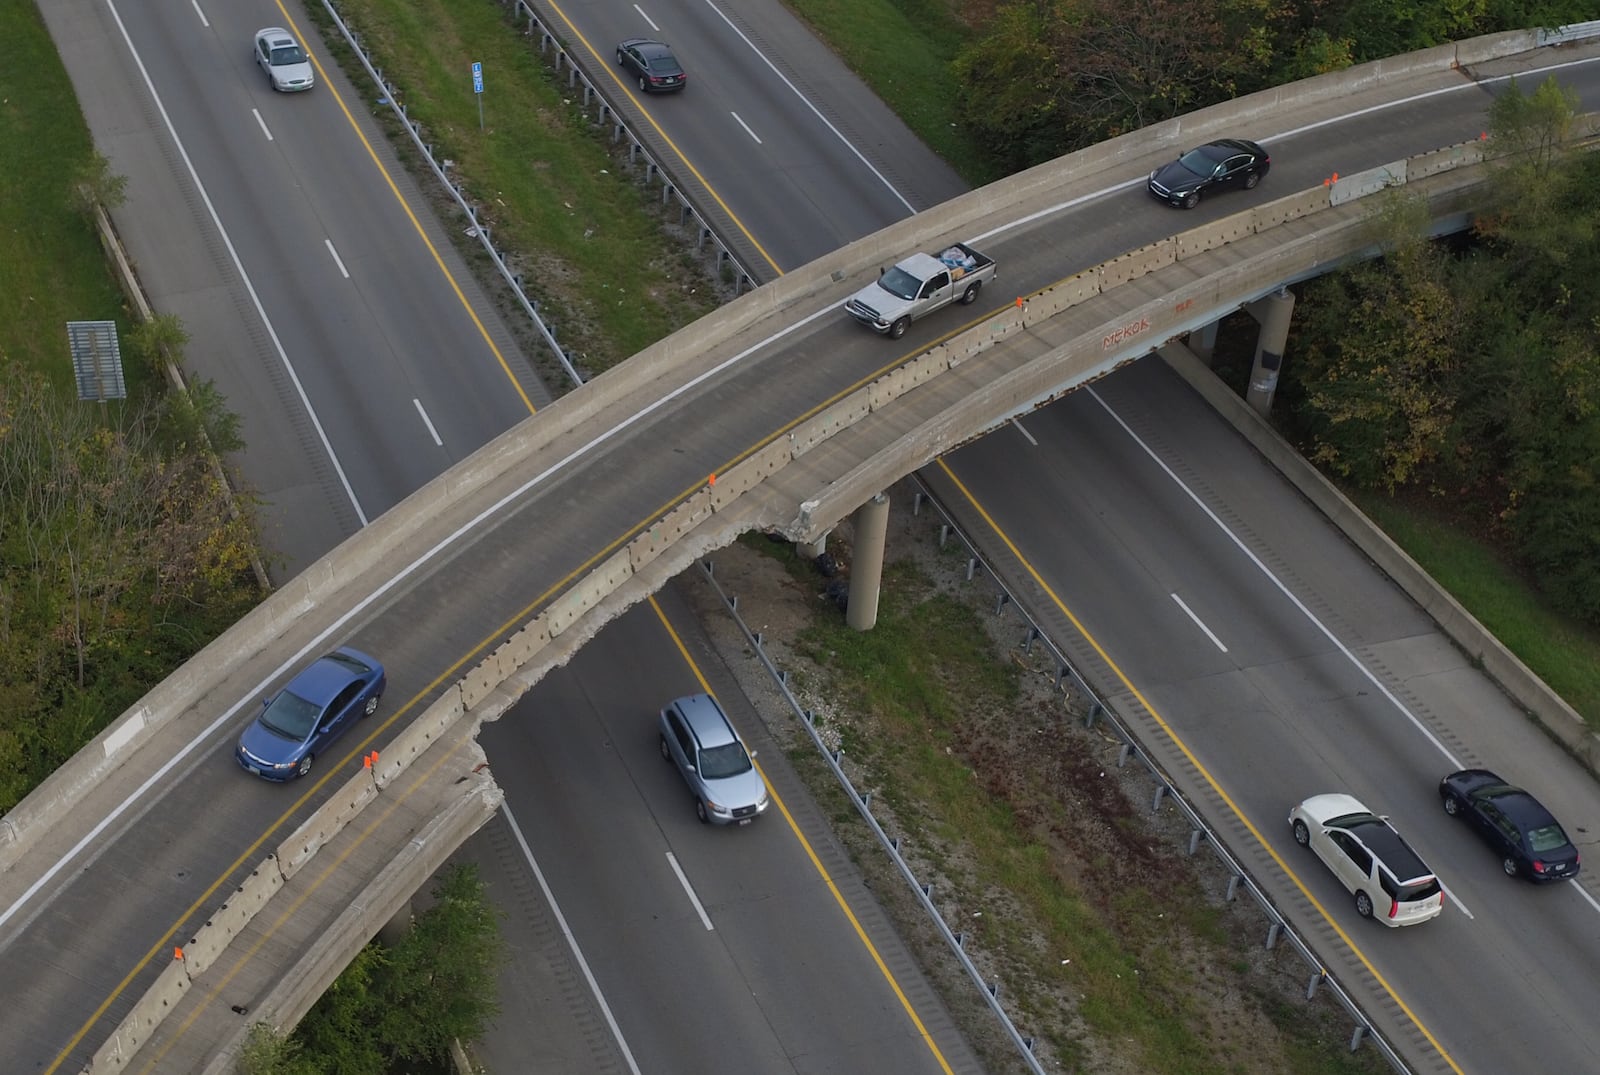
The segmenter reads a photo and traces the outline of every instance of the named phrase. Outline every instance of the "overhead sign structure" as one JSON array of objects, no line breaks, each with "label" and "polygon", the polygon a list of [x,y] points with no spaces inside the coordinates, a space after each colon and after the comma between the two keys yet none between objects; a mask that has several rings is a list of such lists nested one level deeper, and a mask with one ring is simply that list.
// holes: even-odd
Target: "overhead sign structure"
[{"label": "overhead sign structure", "polygon": [[474,60],[471,64],[471,70],[474,92],[477,97],[480,120],[480,131],[484,130],[483,106],[482,97],[484,90],[482,71],[482,63]]}]

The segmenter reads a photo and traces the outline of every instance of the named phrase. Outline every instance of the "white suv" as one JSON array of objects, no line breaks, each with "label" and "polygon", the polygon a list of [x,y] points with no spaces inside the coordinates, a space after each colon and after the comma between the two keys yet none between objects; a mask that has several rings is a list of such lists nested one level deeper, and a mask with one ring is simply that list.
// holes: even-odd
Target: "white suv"
[{"label": "white suv", "polygon": [[1296,843],[1312,849],[1355,897],[1356,910],[1362,917],[1375,918],[1391,927],[1418,924],[1440,915],[1445,897],[1440,882],[1423,861],[1382,816],[1375,815],[1352,796],[1334,793],[1310,797],[1292,809],[1289,818]]}]

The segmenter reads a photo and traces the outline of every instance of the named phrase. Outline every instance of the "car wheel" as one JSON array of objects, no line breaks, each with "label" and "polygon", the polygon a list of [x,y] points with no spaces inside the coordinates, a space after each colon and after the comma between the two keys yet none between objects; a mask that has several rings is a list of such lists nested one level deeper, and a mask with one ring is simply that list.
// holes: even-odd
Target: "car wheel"
[{"label": "car wheel", "polygon": [[909,317],[902,317],[894,322],[891,326],[888,334],[891,339],[898,339],[903,337],[909,325],[910,321]]},{"label": "car wheel", "polygon": [[623,52],[619,49],[616,54],[616,61],[619,66],[623,65],[625,61]]},{"label": "car wheel", "polygon": [[1460,805],[1453,795],[1446,795],[1443,800],[1443,809],[1448,815],[1455,817],[1459,815],[1460,811]]},{"label": "car wheel", "polygon": [[696,812],[699,821],[704,824],[709,824],[710,818],[704,800],[696,798]]},{"label": "car wheel", "polygon": [[1521,871],[1518,863],[1513,857],[1506,857],[1502,862],[1502,869],[1508,877],[1518,877]]},{"label": "car wheel", "polygon": [[1293,833],[1295,841],[1302,847],[1308,847],[1310,838],[1309,829],[1302,820],[1296,820],[1293,824]]},{"label": "car wheel", "polygon": [[659,749],[662,757],[670,763],[672,760],[670,752],[665,736],[662,734],[659,738]]},{"label": "car wheel", "polygon": [[1200,201],[1200,195],[1198,191],[1192,191],[1183,198],[1181,205],[1186,210],[1196,208]]},{"label": "car wheel", "polygon": [[648,83],[646,77],[640,76],[638,80],[638,87],[641,92],[648,92]]},{"label": "car wheel", "polygon": [[313,767],[314,755],[308,753],[304,755],[297,766],[295,771],[297,777],[305,777],[310,773]]},{"label": "car wheel", "polygon": [[1373,915],[1374,907],[1371,898],[1363,891],[1358,891],[1355,895],[1355,903],[1356,909],[1359,915],[1364,918],[1371,918]]},{"label": "car wheel", "polygon": [[377,709],[379,704],[380,696],[376,694],[368,698],[363,709],[363,716],[371,716]]},{"label": "car wheel", "polygon": [[976,281],[967,287],[960,300],[963,305],[969,305],[976,301],[981,290],[982,282]]},{"label": "car wheel", "polygon": [[1261,176],[1258,172],[1251,172],[1246,178],[1244,185],[1246,189],[1253,189],[1259,184]]}]

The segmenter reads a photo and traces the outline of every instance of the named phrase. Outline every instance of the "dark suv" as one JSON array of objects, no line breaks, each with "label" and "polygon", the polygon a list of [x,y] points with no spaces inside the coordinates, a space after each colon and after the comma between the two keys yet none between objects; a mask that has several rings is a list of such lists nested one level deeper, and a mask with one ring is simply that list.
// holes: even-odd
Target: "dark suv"
[{"label": "dark suv", "polygon": [[699,693],[674,700],[660,712],[659,723],[661,756],[675,765],[695,797],[697,813],[701,822],[716,824],[748,824],[768,808],[769,800],[765,782],[753,762],[754,753],[747,750],[713,696]]}]

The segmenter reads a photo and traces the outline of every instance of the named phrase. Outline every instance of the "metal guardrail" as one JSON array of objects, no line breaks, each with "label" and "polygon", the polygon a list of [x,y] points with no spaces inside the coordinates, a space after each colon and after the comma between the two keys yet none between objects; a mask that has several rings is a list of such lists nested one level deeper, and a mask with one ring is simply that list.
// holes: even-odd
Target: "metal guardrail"
[{"label": "metal guardrail", "polygon": [[1537,44],[1541,47],[1558,45],[1600,36],[1600,20],[1571,24],[1555,28],[1540,28],[1537,37]]},{"label": "metal guardrail", "polygon": [[[1309,1002],[1324,983],[1355,1023],[1349,1046],[1351,1052],[1369,1040],[1399,1075],[1414,1074],[1389,1041],[1374,1028],[1352,996],[1327,969],[1308,944],[1277,910],[1271,899],[1231,853],[1115,712],[1096,694],[1068,658],[1028,613],[921,479],[913,476],[918,485],[913,512],[919,516],[924,503],[932,505],[941,516],[940,547],[956,536],[968,553],[966,578],[971,581],[984,574],[997,586],[996,615],[1012,607],[1025,623],[1023,650],[1030,653],[1035,642],[1044,644],[1055,662],[1057,687],[1068,683],[1082,700],[1086,728],[1103,721],[1121,742],[1117,765],[1123,768],[1130,758],[1139,760],[1156,782],[1152,813],[1166,800],[1176,805],[1190,825],[1189,854],[1194,855],[1203,841],[1230,875],[1223,899],[1232,903],[1242,886],[1270,921],[1264,944],[1269,950],[1285,939],[1311,970],[1304,995]],[[931,899],[932,884],[919,880],[900,852],[900,838],[888,836],[870,810],[871,795],[860,795],[842,766],[844,750],[830,750],[815,729],[813,712],[805,709],[789,690],[786,671],[780,669],[766,651],[761,633],[752,631],[738,613],[738,596],[726,593],[716,581],[712,559],[700,560],[701,570],[821,754],[857,810],[875,834],[974,983],[1031,1069],[1040,1075],[1044,1072],[1033,1052],[1033,1038],[1022,1035],[1000,1003],[1000,982],[986,982],[964,948],[964,934],[952,931]]]},{"label": "metal guardrail", "polygon": [[449,161],[436,158],[431,144],[423,140],[420,123],[409,118],[404,104],[400,102],[398,88],[388,82],[361,44],[359,35],[340,17],[335,0],[322,0],[322,6],[337,27],[340,33],[369,76],[383,92],[381,100],[404,125],[415,147],[460,208],[473,223],[472,235],[477,238],[542,338],[575,386],[584,382],[548,324],[538,315],[536,303],[529,299],[521,287],[520,276],[511,270],[502,254],[493,246],[489,227],[478,219],[477,211],[465,195],[464,185],[448,175]]},{"label": "metal guardrail", "polygon": [[661,181],[663,206],[677,202],[680,227],[694,223],[696,234],[694,245],[696,252],[703,252],[707,242],[714,243],[715,272],[732,268],[736,295],[756,287],[760,281],[688,196],[671,171],[655,158],[611,102],[607,92],[591,80],[565,45],[561,36],[549,26],[528,0],[496,0],[503,6],[511,7],[514,19],[527,18],[527,36],[537,39],[540,56],[548,56],[557,75],[565,71],[568,88],[581,90],[582,107],[596,109],[595,120],[596,125],[611,124],[613,144],[627,140],[627,158],[630,165],[644,161],[644,180],[647,185],[658,177]]}]

